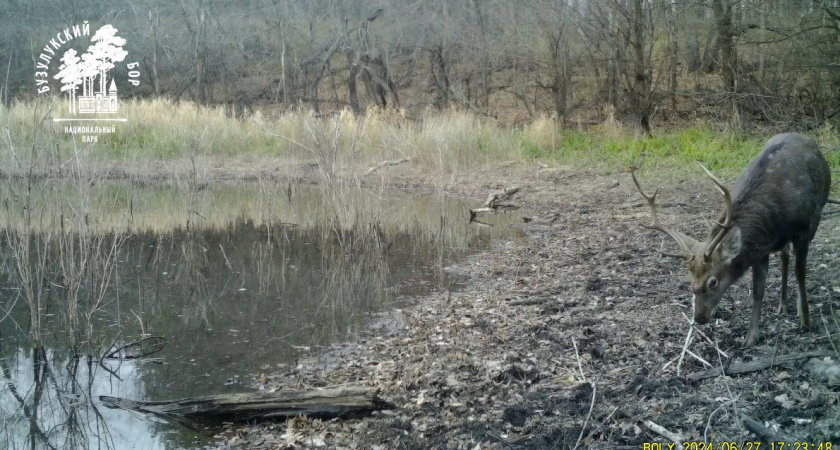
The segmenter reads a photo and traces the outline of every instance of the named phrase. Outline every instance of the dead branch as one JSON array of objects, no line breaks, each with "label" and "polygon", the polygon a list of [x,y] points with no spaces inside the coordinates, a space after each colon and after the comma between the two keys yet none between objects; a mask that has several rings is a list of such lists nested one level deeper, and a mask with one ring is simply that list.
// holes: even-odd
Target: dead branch
[{"label": "dead branch", "polygon": [[518,193],[521,187],[511,187],[504,190],[490,193],[481,208],[470,209],[470,221],[472,222],[479,213],[495,213],[498,209],[503,207],[508,208],[512,208],[512,205],[504,205],[499,202],[508,200]]},{"label": "dead branch", "polygon": [[[824,351],[816,351],[814,352],[809,352],[759,359],[746,363],[732,363],[725,371],[725,375],[733,375],[750,373],[762,370],[776,366],[785,366],[800,360],[808,358],[818,358],[832,355]],[[719,367],[709,369],[688,375],[686,378],[692,381],[697,381],[709,378],[713,378],[724,374],[724,370]]]},{"label": "dead branch", "polygon": [[761,423],[751,417],[742,414],[741,416],[743,425],[751,432],[762,441],[766,443],[773,442],[796,442],[801,440],[776,433],[775,431],[766,427]]},{"label": "dead branch", "polygon": [[158,352],[162,350],[168,342],[164,337],[156,336],[150,336],[127,344],[108,352],[104,357],[108,359],[119,359],[126,360],[142,358]]}]

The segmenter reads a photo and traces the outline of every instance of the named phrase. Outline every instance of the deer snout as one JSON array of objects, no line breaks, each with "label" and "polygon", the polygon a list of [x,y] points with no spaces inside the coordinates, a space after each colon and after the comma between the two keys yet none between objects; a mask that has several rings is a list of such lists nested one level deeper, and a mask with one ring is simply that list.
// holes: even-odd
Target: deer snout
[{"label": "deer snout", "polygon": [[714,312],[714,308],[709,305],[705,302],[699,297],[695,296],[694,307],[694,322],[701,325],[706,324],[710,321],[712,316]]}]

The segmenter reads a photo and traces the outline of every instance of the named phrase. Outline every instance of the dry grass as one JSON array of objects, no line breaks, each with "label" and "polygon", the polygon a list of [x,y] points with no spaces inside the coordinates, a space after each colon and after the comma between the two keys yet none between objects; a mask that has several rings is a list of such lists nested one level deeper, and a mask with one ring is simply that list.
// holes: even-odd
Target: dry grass
[{"label": "dry grass", "polygon": [[[66,166],[82,152],[88,153],[91,161],[118,163],[126,166],[154,162],[176,165],[203,159],[222,165],[227,161],[247,159],[315,162],[327,180],[339,175],[356,174],[381,161],[411,158],[410,169],[423,174],[456,174],[513,160],[524,161],[535,159],[545,162],[612,171],[627,165],[642,163],[647,166],[679,166],[695,160],[704,160],[714,169],[741,169],[758,151],[767,136],[754,137],[718,130],[711,124],[703,123],[677,131],[645,137],[619,122],[607,111],[605,121],[587,131],[561,128],[552,118],[543,116],[520,128],[501,127],[492,120],[459,110],[430,113],[418,119],[407,119],[402,111],[370,109],[360,116],[347,111],[319,117],[311,112],[291,112],[269,116],[257,111],[244,118],[231,118],[222,107],[207,107],[188,102],[172,102],[168,100],[133,100],[122,102],[121,112],[129,121],[119,124],[115,133],[102,135],[97,144],[82,144],[49,119],[63,112],[63,101],[46,98],[0,109],[1,143],[8,149],[0,157],[0,169],[6,172],[24,171],[33,164],[44,166],[46,153]],[[814,134],[824,145],[835,146],[838,141],[837,131],[827,125]],[[840,156],[831,155],[832,165],[840,165]],[[46,141],[55,147],[47,150]]]}]

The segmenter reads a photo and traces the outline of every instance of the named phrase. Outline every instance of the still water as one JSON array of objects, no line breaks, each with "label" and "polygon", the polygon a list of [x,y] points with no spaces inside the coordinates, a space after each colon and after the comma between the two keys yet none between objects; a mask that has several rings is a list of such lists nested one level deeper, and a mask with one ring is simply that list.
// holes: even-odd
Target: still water
[{"label": "still water", "polygon": [[155,186],[128,183],[80,180],[72,182],[46,182],[37,187],[10,182],[0,199],[0,448],[86,448],[155,449],[199,447],[212,441],[208,436],[146,416],[101,406],[99,395],[150,400],[252,390],[253,377],[282,367],[323,346],[371,333],[371,323],[382,323],[382,314],[426,292],[456,288],[444,268],[465,255],[487,247],[493,240],[513,234],[505,225],[518,219],[508,215],[495,216],[491,227],[467,223],[467,203],[438,195],[409,196],[339,184],[327,188],[297,183],[212,184],[177,183]]}]

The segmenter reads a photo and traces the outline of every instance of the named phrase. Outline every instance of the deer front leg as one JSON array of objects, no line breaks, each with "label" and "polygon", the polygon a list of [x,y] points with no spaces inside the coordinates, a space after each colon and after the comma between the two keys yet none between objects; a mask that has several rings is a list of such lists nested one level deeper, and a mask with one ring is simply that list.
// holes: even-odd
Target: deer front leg
[{"label": "deer front leg", "polygon": [[787,289],[788,273],[790,258],[789,244],[784,247],[780,252],[781,268],[781,276],[782,274],[781,283],[782,283],[781,290],[781,296],[778,303],[777,312],[780,314],[786,312]]},{"label": "deer front leg", "polygon": [[753,293],[754,299],[749,327],[745,343],[746,348],[754,346],[757,342],[760,334],[759,329],[761,314],[761,306],[763,300],[769,263],[769,255],[762,258],[757,264],[752,267],[753,281]]},{"label": "deer front leg", "polygon": [[806,272],[806,263],[809,245],[809,241],[804,240],[794,242],[795,262],[794,270],[798,289],[797,310],[797,314],[800,320],[800,327],[806,329],[810,329],[810,318],[809,307],[807,301],[807,293],[805,284]]}]

